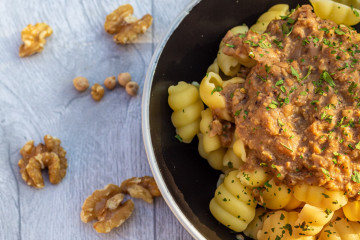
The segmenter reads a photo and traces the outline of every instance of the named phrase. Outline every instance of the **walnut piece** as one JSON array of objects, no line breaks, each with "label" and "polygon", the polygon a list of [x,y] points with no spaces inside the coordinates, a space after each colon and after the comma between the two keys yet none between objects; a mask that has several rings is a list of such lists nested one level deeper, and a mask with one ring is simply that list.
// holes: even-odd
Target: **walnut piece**
[{"label": "walnut piece", "polygon": [[125,44],[133,42],[137,39],[138,35],[145,33],[147,29],[151,26],[153,19],[151,15],[149,14],[144,15],[141,19],[137,19],[133,14],[133,8],[130,4],[122,5],[107,16],[105,22],[104,27],[106,32],[110,34],[117,34],[114,36],[114,40],[116,43]]},{"label": "walnut piece", "polygon": [[23,179],[28,185],[37,188],[44,188],[44,183],[43,178],[41,172],[41,170],[47,167],[49,174],[49,179],[52,184],[57,184],[65,177],[66,173],[67,166],[66,151],[60,146],[61,142],[60,140],[49,135],[45,135],[44,140],[45,144],[40,143],[35,148],[33,140],[29,141],[21,148],[20,153],[22,155],[22,159],[19,160],[18,165],[20,168],[20,172]]},{"label": "walnut piece", "polygon": [[91,94],[92,98],[96,101],[100,101],[103,98],[104,94],[104,89],[100,84],[96,83],[91,87]]},{"label": "walnut piece", "polygon": [[104,81],[104,85],[107,89],[112,90],[116,87],[116,80],[115,76],[110,76],[112,77],[107,77]]},{"label": "walnut piece", "polygon": [[20,47],[19,52],[19,56],[22,57],[30,56],[31,55],[42,51],[46,42],[45,38],[49,37],[52,33],[53,31],[50,26],[45,23],[38,23],[34,25],[34,26],[30,24],[22,30],[21,34],[21,38],[24,43]]},{"label": "walnut piece", "polygon": [[137,95],[139,86],[138,85],[136,82],[130,81],[132,82],[127,83],[125,87],[126,92],[130,95],[132,96],[136,96]]},{"label": "walnut piece", "polygon": [[140,178],[138,177],[134,177],[123,181],[120,187],[122,193],[129,194],[131,197],[143,199],[145,201],[149,203],[153,203],[153,197],[161,196],[161,194],[153,177],[145,176]]},{"label": "walnut piece", "polygon": [[124,197],[119,186],[112,184],[108,184],[104,189],[100,190],[95,190],[84,202],[80,216],[82,221],[86,223],[95,219],[99,220],[93,226],[96,231],[100,233],[106,233],[110,232],[113,228],[118,227],[127,219],[130,217],[134,209],[134,204],[131,199],[127,201],[122,204]]},{"label": "walnut piece", "polygon": [[89,85],[88,79],[84,77],[79,76],[79,77],[74,78],[73,80],[73,84],[76,90],[82,92],[88,89]]}]

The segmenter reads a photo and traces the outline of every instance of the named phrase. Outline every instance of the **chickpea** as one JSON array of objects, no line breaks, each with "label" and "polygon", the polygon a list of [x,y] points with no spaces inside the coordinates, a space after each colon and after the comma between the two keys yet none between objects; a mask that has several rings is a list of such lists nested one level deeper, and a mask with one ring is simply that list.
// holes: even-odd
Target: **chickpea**
[{"label": "chickpea", "polygon": [[118,76],[118,81],[120,85],[124,87],[130,82],[131,82],[131,77],[130,73],[126,72],[124,73],[120,73]]},{"label": "chickpea", "polygon": [[99,101],[103,98],[104,94],[104,89],[100,84],[96,83],[91,87],[91,93],[92,97],[95,101]]},{"label": "chickpea", "polygon": [[125,89],[128,94],[132,96],[138,95],[137,94],[138,90],[139,87],[137,83],[136,82],[132,82],[132,81],[128,83],[127,82]]},{"label": "chickpea", "polygon": [[80,77],[82,76],[78,77],[77,77],[73,79],[73,84],[76,90],[82,92],[88,89],[89,85],[88,79],[84,77]]},{"label": "chickpea", "polygon": [[112,90],[116,87],[116,80],[115,76],[110,76],[112,77],[107,77],[104,81],[104,85],[107,89]]}]

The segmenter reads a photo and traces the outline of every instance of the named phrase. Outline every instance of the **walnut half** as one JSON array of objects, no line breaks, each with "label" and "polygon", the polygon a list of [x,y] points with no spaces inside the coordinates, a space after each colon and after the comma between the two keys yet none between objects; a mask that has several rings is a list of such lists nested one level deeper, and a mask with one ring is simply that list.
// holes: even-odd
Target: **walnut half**
[{"label": "walnut half", "polygon": [[149,14],[144,15],[141,19],[137,19],[133,14],[134,10],[130,4],[126,4],[119,7],[106,17],[104,27],[106,32],[110,34],[117,34],[114,36],[114,40],[116,43],[125,44],[133,42],[137,39],[138,35],[146,32],[146,30],[152,25],[153,17]]},{"label": "walnut half", "polygon": [[123,181],[120,187],[121,188],[121,192],[124,193],[129,194],[131,197],[143,199],[145,201],[149,203],[153,203],[153,197],[161,196],[161,194],[153,177],[145,176],[143,177],[134,177]]},{"label": "walnut half", "polygon": [[20,57],[24,57],[29,56],[42,51],[46,42],[45,38],[49,37],[52,33],[53,31],[50,26],[45,23],[38,23],[34,25],[34,26],[30,24],[22,30],[21,34],[21,38],[24,43],[20,47],[19,51],[19,55]]},{"label": "walnut half", "polygon": [[27,184],[36,188],[44,188],[44,183],[43,178],[41,172],[41,170],[47,167],[49,172],[49,179],[52,184],[57,184],[65,177],[66,173],[67,166],[66,151],[60,146],[61,142],[60,140],[49,135],[45,135],[44,140],[45,144],[40,144],[35,147],[34,145],[34,141],[29,141],[21,148],[20,153],[22,155],[22,159],[19,160],[18,164],[20,168],[20,172],[23,179]]},{"label": "walnut half", "polygon": [[134,204],[131,199],[127,201],[122,204],[124,197],[119,186],[113,184],[109,184],[103,189],[99,190],[95,190],[84,202],[80,216],[82,221],[86,223],[95,219],[99,220],[93,225],[93,226],[96,231],[100,233],[106,233],[110,232],[113,228],[118,227],[127,219],[131,216],[134,208]]}]

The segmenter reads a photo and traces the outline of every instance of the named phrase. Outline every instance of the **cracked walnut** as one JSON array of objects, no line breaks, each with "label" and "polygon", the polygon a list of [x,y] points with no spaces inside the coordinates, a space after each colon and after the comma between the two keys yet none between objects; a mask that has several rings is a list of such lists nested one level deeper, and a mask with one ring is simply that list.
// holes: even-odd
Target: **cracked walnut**
[{"label": "cracked walnut", "polygon": [[42,51],[46,42],[45,38],[50,37],[53,32],[53,31],[50,26],[45,23],[38,23],[34,25],[30,24],[22,30],[21,34],[21,38],[24,43],[20,46],[19,53],[19,57],[24,57],[29,56]]},{"label": "cracked walnut", "polygon": [[40,143],[35,148],[33,140],[29,141],[21,148],[20,153],[22,155],[22,159],[19,160],[18,164],[20,168],[20,172],[23,179],[28,185],[37,188],[44,188],[44,181],[41,172],[41,170],[47,167],[49,174],[49,179],[52,184],[57,184],[65,177],[66,173],[67,166],[66,151],[60,146],[61,142],[60,140],[49,135],[45,135],[44,140],[45,144]]}]

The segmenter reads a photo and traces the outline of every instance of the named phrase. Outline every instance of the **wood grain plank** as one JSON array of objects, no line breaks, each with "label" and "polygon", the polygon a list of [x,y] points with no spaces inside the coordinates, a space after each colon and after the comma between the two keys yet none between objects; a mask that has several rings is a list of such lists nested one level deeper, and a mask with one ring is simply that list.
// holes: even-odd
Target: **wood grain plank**
[{"label": "wood grain plank", "polygon": [[[190,235],[182,228],[161,198],[157,199],[153,206],[135,199],[136,209],[132,217],[120,227],[109,234],[103,235],[97,234],[92,228],[92,224],[83,224],[79,216],[83,200],[96,189],[102,188],[109,183],[120,184],[122,180],[135,176],[151,175],[141,137],[141,93],[136,97],[129,97],[121,87],[107,92],[103,100],[97,103],[92,100],[89,93],[78,93],[73,89],[72,78],[81,75],[87,77],[91,83],[102,83],[107,76],[116,75],[120,72],[129,71],[139,84],[141,92],[147,68],[155,46],[163,35],[172,21],[189,1],[147,0],[116,1],[110,0],[65,0],[61,1],[19,0],[0,0],[0,13],[2,17],[0,36],[0,104],[0,200],[3,204],[0,208],[0,239],[167,239],[191,239]],[[67,175],[59,185],[51,185],[44,173],[46,187],[42,191],[31,188],[24,183],[18,171],[19,150],[26,141],[33,139],[39,144],[45,134],[50,134],[61,139],[66,150],[69,164]],[[136,16],[140,17],[146,13],[152,13],[154,20],[154,26],[133,45],[119,46],[113,43],[112,37],[103,30],[104,17],[118,6],[128,2],[134,6]],[[48,40],[44,50],[41,54],[22,59],[18,57],[21,30],[29,23],[47,22],[55,32]]]}]

